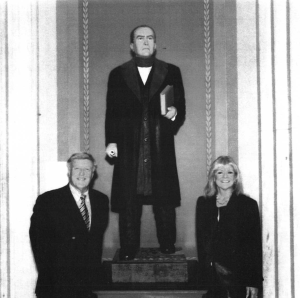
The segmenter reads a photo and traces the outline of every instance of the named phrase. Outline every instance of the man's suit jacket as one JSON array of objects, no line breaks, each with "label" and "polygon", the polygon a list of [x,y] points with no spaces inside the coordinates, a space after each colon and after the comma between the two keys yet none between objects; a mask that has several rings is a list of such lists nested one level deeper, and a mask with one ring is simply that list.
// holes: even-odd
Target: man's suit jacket
[{"label": "man's suit jacket", "polygon": [[32,247],[38,271],[38,278],[36,290],[37,295],[60,292],[60,288],[67,286],[73,287],[85,287],[96,281],[100,273],[102,253],[103,236],[108,223],[108,219],[109,209],[107,196],[98,191],[91,189],[89,190],[92,218],[90,231],[88,231],[78,207],[71,193],[69,185],[64,187],[47,192],[39,196],[33,209],[33,214],[31,218],[30,237]]},{"label": "man's suit jacket", "polygon": [[[220,222],[217,221],[218,210],[216,206],[216,196],[206,198],[202,197],[198,198],[196,213],[196,229],[197,237],[198,259],[200,268],[200,272],[203,278],[203,282],[211,282],[205,280],[210,274],[210,267],[213,262],[217,262],[234,272],[238,282],[240,285],[252,287],[260,287],[262,283],[262,250],[260,220],[258,206],[256,201],[244,195],[239,195],[233,194],[223,214],[221,213]],[[216,234],[218,228],[220,237],[214,242],[213,238]]]},{"label": "man's suit jacket", "polygon": [[[180,70],[177,66],[155,59],[153,67],[153,74],[149,94],[148,113],[149,119],[144,119],[143,112],[141,94],[139,83],[139,74],[134,59],[133,59],[111,71],[108,82],[106,120],[105,126],[106,138],[106,145],[110,143],[116,143],[118,150],[118,157],[115,162],[112,186],[111,203],[113,212],[123,208],[130,202],[135,200],[137,185],[137,178],[140,142],[140,131],[143,121],[149,121],[150,146],[152,177],[152,190],[155,204],[180,206],[180,193],[176,162],[175,148],[174,143],[174,136],[185,119],[185,102],[184,89]],[[177,110],[177,115],[174,122],[162,116],[160,109],[160,92],[168,85],[174,85],[174,105]]]}]

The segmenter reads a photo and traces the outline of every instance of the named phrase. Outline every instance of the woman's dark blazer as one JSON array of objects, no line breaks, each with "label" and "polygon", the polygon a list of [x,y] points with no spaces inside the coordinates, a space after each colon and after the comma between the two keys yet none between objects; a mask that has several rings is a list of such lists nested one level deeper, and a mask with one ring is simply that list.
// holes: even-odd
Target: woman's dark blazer
[{"label": "woman's dark blazer", "polygon": [[67,285],[72,286],[86,286],[91,283],[93,278],[99,279],[100,270],[102,261],[102,252],[103,236],[108,223],[109,207],[108,197],[101,192],[91,189],[89,191],[89,195],[91,206],[92,217],[90,231],[88,231],[78,207],[72,195],[69,185],[64,187],[47,192],[39,196],[36,201],[31,219],[30,233],[30,237],[32,248],[38,271],[38,279],[36,289],[36,294],[41,296],[52,293]]},{"label": "woman's dark blazer", "polygon": [[239,285],[259,288],[262,284],[262,249],[260,220],[258,206],[256,201],[245,195],[237,195],[233,194],[228,204],[224,213],[219,222],[219,228],[222,235],[218,246],[213,252],[212,245],[212,235],[216,230],[218,209],[216,206],[216,196],[206,198],[202,196],[198,198],[196,213],[196,222],[197,244],[200,273],[202,277],[202,282],[207,283],[211,264],[216,261],[232,270],[235,274]]},{"label": "woman's dark blazer", "polygon": [[[149,118],[149,127],[152,180],[152,192],[155,204],[179,206],[181,197],[176,162],[174,136],[185,119],[185,104],[184,89],[180,70],[177,66],[155,59],[151,84],[149,94],[148,114]],[[144,119],[142,101],[138,78],[139,74],[134,59],[112,70],[109,77],[108,84],[106,118],[105,128],[106,136],[106,146],[110,143],[116,143],[118,150],[118,156],[115,160],[112,186],[111,201],[112,211],[117,211],[126,207],[128,203],[135,201],[136,197],[138,165],[140,144],[140,130]],[[167,119],[161,115],[160,102],[160,92],[168,85],[174,86],[174,105],[177,110],[177,115],[174,121]]]}]

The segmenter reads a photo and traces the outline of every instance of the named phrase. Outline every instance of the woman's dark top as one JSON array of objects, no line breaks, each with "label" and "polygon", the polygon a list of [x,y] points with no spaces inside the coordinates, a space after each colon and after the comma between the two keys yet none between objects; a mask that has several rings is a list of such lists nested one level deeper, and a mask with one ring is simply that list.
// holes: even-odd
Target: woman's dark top
[{"label": "woman's dark top", "polygon": [[[216,197],[199,197],[197,201],[196,221],[197,244],[200,273],[202,277],[202,283],[206,284],[211,283],[209,276],[211,266],[216,262],[230,270],[234,274],[237,285],[260,288],[262,284],[262,250],[260,220],[258,206],[256,201],[244,195],[237,195],[233,194],[226,207],[217,208],[216,203]],[[220,216],[218,221],[218,208]]]}]

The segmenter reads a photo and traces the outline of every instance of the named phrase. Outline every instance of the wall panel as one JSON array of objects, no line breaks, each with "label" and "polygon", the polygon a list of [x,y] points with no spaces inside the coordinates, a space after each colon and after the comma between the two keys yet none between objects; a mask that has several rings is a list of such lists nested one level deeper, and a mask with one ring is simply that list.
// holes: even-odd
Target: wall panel
[{"label": "wall panel", "polygon": [[260,126],[260,156],[261,172],[260,183],[261,187],[260,194],[262,201],[261,207],[263,247],[264,289],[265,297],[275,297],[275,274],[276,276],[275,267],[275,215],[274,192],[275,187],[274,174],[274,123],[273,100],[272,95],[273,91],[272,84],[271,25],[271,1],[265,1],[263,4],[259,3],[257,8],[258,18],[258,26],[257,30],[258,38],[258,53],[259,57],[258,80],[259,107],[261,123]]},{"label": "wall panel", "polygon": [[[50,46],[48,55],[57,50],[57,55],[52,56],[53,62],[50,67],[57,66],[57,72],[53,78],[57,79],[57,86],[53,86],[51,92],[57,92],[57,116],[53,120],[57,119],[57,123],[54,127],[58,128],[57,134],[58,142],[57,151],[59,161],[65,161],[74,152],[80,151],[81,133],[82,126],[80,120],[80,114],[82,110],[83,104],[80,99],[83,93],[82,86],[80,85],[81,63],[80,49],[82,48],[82,42],[80,33],[82,28],[79,24],[79,19],[82,14],[80,3],[82,1],[57,1],[55,19],[48,22],[57,30],[53,31],[57,36],[55,45],[55,50]],[[47,0],[42,6],[47,10]]]},{"label": "wall panel", "polygon": [[[37,144],[38,140],[37,133],[38,120],[37,117],[38,111],[37,64],[38,66],[37,13],[37,2],[8,2],[8,37],[9,41],[8,48],[8,122],[8,146],[9,180],[9,229],[10,265],[10,293],[11,297],[19,297],[31,292],[34,281],[33,274],[35,269],[32,265],[31,249],[29,241],[28,228],[29,230],[29,219],[32,207],[32,198],[36,196],[38,185],[37,165],[38,148]],[[27,279],[23,277],[27,275]]]},{"label": "wall panel", "polygon": [[[29,235],[30,218],[35,200],[40,191],[49,190],[61,176],[55,172],[58,166],[57,159],[57,148],[56,103],[57,99],[56,84],[56,41],[55,0],[49,1],[43,5],[37,1],[14,1],[0,2],[1,20],[1,41],[0,52],[1,62],[0,66],[1,80],[0,88],[1,92],[1,144],[0,148],[1,190],[1,283],[0,293],[2,297],[35,297],[34,292],[37,274],[30,244]],[[58,183],[67,182],[66,174]],[[52,172],[49,168],[49,164],[53,165]]]},{"label": "wall panel", "polygon": [[292,165],[291,172],[292,170],[291,193],[292,203],[290,207],[290,211],[292,216],[290,220],[291,226],[291,232],[292,244],[291,251],[293,259],[291,260],[294,277],[292,276],[294,282],[292,292],[294,291],[294,297],[300,297],[300,273],[298,269],[300,266],[300,208],[299,192],[300,194],[300,172],[299,174],[300,156],[299,154],[300,150],[300,119],[299,115],[300,107],[300,83],[299,85],[300,77],[300,38],[299,40],[300,32],[300,21],[299,17],[300,13],[300,3],[297,1],[293,1],[287,1],[288,9],[287,13],[290,21],[289,26],[289,45],[290,49],[289,53],[290,65],[290,70],[289,74],[290,78],[290,101],[291,125],[290,129],[291,145],[291,152],[290,156]]},{"label": "wall panel", "polygon": [[9,204],[8,200],[9,196],[8,179],[9,179],[8,162],[8,115],[7,110],[8,106],[7,87],[8,82],[7,71],[7,57],[8,53],[7,48],[7,3],[3,2],[0,2],[0,278],[1,282],[0,287],[0,296],[2,297],[9,293],[9,276],[10,272],[9,257],[9,219],[8,215],[9,211]]},{"label": "wall panel", "polygon": [[289,66],[287,63],[287,22],[289,22],[286,13],[286,1],[279,1],[275,0],[272,7],[274,31],[273,32],[273,43],[274,54],[273,52],[274,91],[273,95],[275,119],[275,135],[276,139],[275,158],[275,171],[276,183],[275,188],[276,192],[277,210],[277,234],[278,240],[276,244],[278,245],[278,293],[279,297],[291,297],[291,283],[293,282],[291,268],[291,251],[290,227],[290,192],[289,157],[289,118],[288,85],[288,79],[287,74]]},{"label": "wall panel", "polygon": [[215,83],[215,139],[218,140],[215,145],[216,156],[224,155],[228,154],[228,115],[228,98],[227,81],[228,69],[226,54],[229,50],[231,44],[228,40],[229,31],[228,28],[228,19],[225,10],[225,0],[214,1],[214,14],[213,19],[215,26],[213,27],[214,31],[214,53]]},{"label": "wall panel", "polygon": [[[299,208],[295,202],[295,178],[298,174],[295,169],[300,167],[299,158],[295,156],[299,145],[296,139],[296,133],[299,129],[298,118],[295,114],[299,107],[295,100],[299,93],[299,88],[295,81],[299,79],[299,68],[295,66],[299,63],[295,50],[300,46],[295,34],[298,30],[294,12],[298,7],[295,1],[267,1],[237,1],[238,55],[239,125],[239,162],[241,166],[246,189],[251,196],[259,199],[261,210],[263,233],[264,267],[264,297],[297,297],[299,276],[297,275],[295,267],[299,257],[296,248],[299,242],[297,235]],[[243,114],[248,117],[248,123],[243,122]],[[255,80],[255,71],[258,76]]]},{"label": "wall panel", "polygon": [[[39,186],[39,193],[63,186],[68,183],[67,174],[66,160],[72,152],[79,151],[79,107],[78,80],[76,83],[77,88],[70,86],[70,82],[76,78],[76,70],[69,75],[65,74],[68,68],[63,69],[67,81],[62,80],[62,68],[66,65],[60,63],[62,58],[58,49],[57,43],[60,41],[56,36],[61,29],[56,22],[58,18],[56,13],[57,5],[55,0],[49,0],[39,6],[39,87]],[[65,90],[68,96],[62,97],[59,91],[63,83]],[[79,57],[75,46],[74,53],[70,58]],[[61,127],[60,117],[63,113],[65,121]],[[70,42],[71,47],[74,42]],[[75,112],[70,114],[70,110]],[[75,60],[74,64],[78,66]],[[74,24],[71,22],[70,27]],[[61,107],[62,101],[64,103]],[[73,120],[70,119],[72,115]],[[68,52],[67,50],[64,57]]]},{"label": "wall panel", "polygon": [[246,193],[251,193],[252,197],[257,200],[259,199],[258,186],[259,179],[258,146],[258,122],[257,77],[257,68],[256,61],[257,57],[256,50],[256,7],[254,1],[243,2],[237,1],[237,48],[238,96],[238,154],[239,158],[238,160],[243,176],[244,189]]}]

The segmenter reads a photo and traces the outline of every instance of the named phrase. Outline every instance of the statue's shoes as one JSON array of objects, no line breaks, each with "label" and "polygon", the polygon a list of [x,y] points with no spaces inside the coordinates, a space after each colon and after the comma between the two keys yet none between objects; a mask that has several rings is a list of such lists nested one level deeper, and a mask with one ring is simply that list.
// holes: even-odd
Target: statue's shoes
[{"label": "statue's shoes", "polygon": [[122,261],[129,261],[134,259],[135,258],[136,252],[130,251],[131,252],[127,251],[123,251],[121,250],[119,254],[119,260]]},{"label": "statue's shoes", "polygon": [[171,246],[162,246],[160,247],[160,251],[164,254],[174,254],[176,250],[174,245],[169,245]]}]

